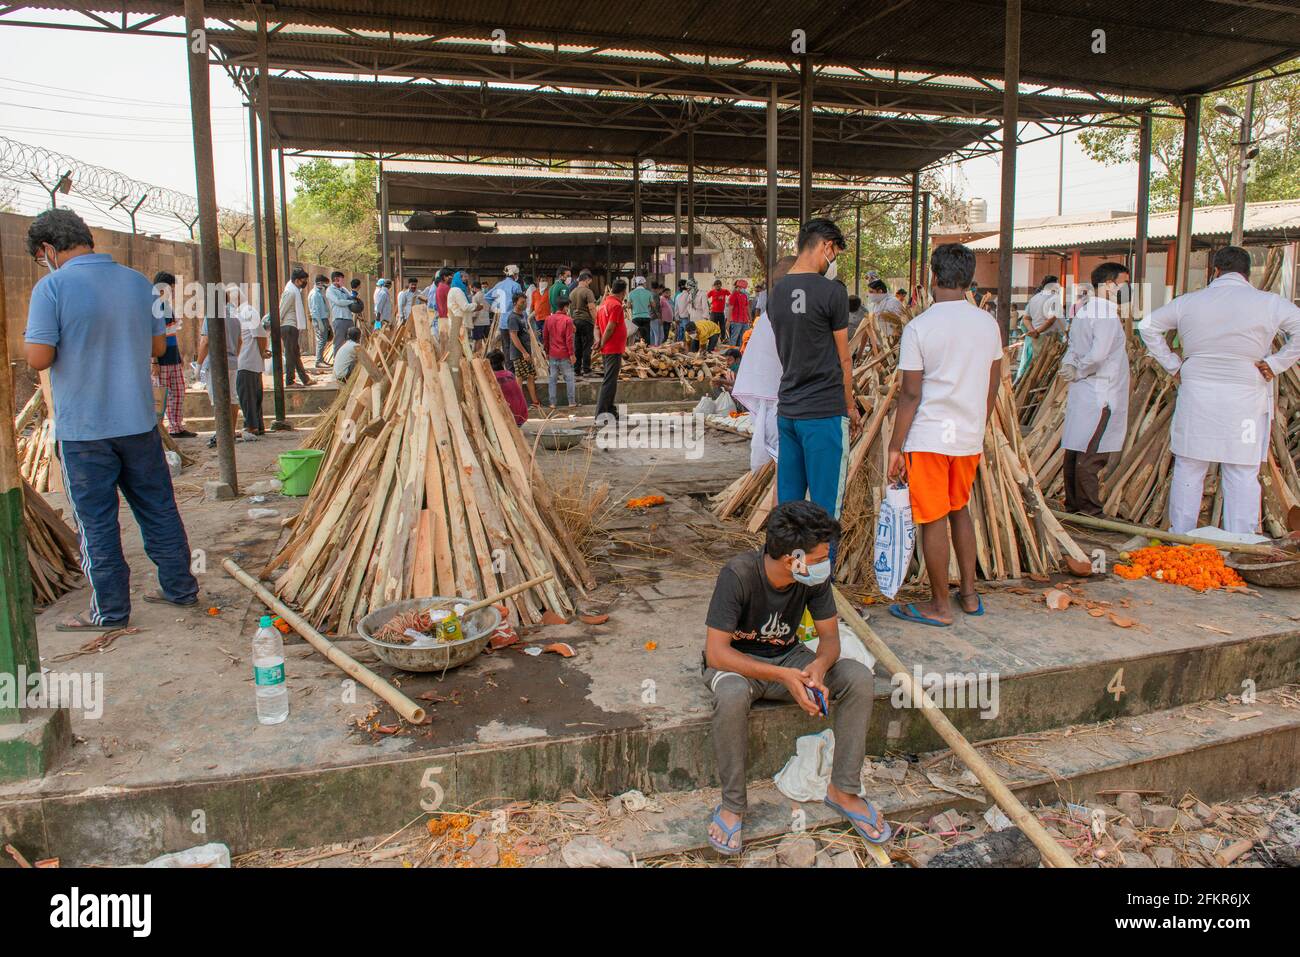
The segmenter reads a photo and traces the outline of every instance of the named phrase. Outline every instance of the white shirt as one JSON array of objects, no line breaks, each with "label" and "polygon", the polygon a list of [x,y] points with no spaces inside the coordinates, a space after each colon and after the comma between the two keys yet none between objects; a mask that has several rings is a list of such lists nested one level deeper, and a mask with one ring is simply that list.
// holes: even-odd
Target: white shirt
[{"label": "white shirt", "polygon": [[1075,366],[1079,377],[1069,385],[1061,447],[1067,451],[1087,452],[1105,408],[1111,411],[1107,426],[1095,451],[1099,453],[1122,451],[1127,429],[1130,375],[1124,330],[1116,305],[1105,298],[1092,296],[1079,310],[1071,324],[1067,349],[1061,364]]},{"label": "white shirt", "polygon": [[678,292],[675,298],[674,310],[674,314],[677,319],[684,320],[689,318],[690,308],[690,294],[686,289]]},{"label": "white shirt", "polygon": [[1062,323],[1063,313],[1058,290],[1049,288],[1036,293],[1029,299],[1025,310],[1029,320],[1030,327],[1037,333],[1045,333]]},{"label": "white shirt", "polygon": [[283,290],[279,306],[281,327],[287,323],[294,325],[300,330],[305,330],[307,326],[307,320],[302,292],[291,280]]},{"label": "white shirt", "polygon": [[962,300],[937,302],[903,327],[898,368],[903,371],[923,371],[921,399],[902,450],[906,452],[923,451],[955,456],[979,454],[983,450],[991,365],[1002,358],[1002,342],[997,324],[988,313]]},{"label": "white shirt", "polygon": [[398,296],[398,310],[400,320],[405,321],[411,317],[417,294],[416,291],[406,288]]},{"label": "white shirt", "polygon": [[[1267,453],[1273,390],[1254,365],[1263,359],[1276,375],[1284,372],[1300,358],[1300,307],[1272,293],[1256,289],[1239,273],[1225,273],[1203,289],[1180,296],[1156,310],[1140,324],[1139,331],[1150,354],[1169,372],[1181,377],[1170,436],[1173,454],[1206,461],[1242,465],[1258,465]],[[1165,332],[1177,331],[1183,352],[1181,360],[1165,342]],[[1273,346],[1279,331],[1290,339],[1274,353]]]}]

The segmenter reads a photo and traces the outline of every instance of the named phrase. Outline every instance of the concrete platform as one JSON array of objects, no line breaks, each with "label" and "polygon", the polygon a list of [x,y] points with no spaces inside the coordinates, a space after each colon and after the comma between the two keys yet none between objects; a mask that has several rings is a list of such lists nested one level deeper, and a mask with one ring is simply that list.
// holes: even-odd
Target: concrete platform
[{"label": "concrete platform", "polygon": [[[292,715],[282,726],[262,727],[255,720],[246,644],[260,607],[218,568],[226,555],[254,570],[274,546],[280,525],[247,520],[247,501],[183,504],[193,546],[204,548],[208,565],[201,608],[187,610],[141,605],[132,614],[140,633],[119,637],[109,652],[54,661],[77,651],[81,638],[52,631],[53,616],[81,609],[85,594],[69,595],[39,619],[41,648],[47,667],[103,674],[106,700],[101,718],[72,714],[77,742],[65,762],[42,780],[0,788],[0,831],[29,857],[59,856],[69,863],[140,861],[205,840],[223,841],[235,852],[267,846],[302,846],[392,831],[432,809],[625,790],[684,791],[716,784],[709,732],[710,696],[699,676],[703,617],[718,563],[743,547],[733,531],[717,524],[692,497],[722,488],[748,460],[747,440],[710,431],[706,456],[694,462],[669,449],[544,453],[541,466],[554,476],[583,468],[589,480],[611,483],[610,544],[595,566],[602,584],[582,606],[611,614],[607,624],[551,626],[524,637],[529,642],[569,641],[579,653],[570,659],[505,650],[442,676],[400,674],[376,662],[363,642],[343,639],[341,646],[426,705],[432,723],[385,733],[401,722],[300,641],[286,648]],[[949,713],[972,740],[1157,712],[1254,688],[1260,691],[1300,680],[1300,627],[1294,595],[1277,592],[1198,595],[1176,586],[1098,579],[1079,586],[1089,600],[1110,602],[1140,623],[1125,630],[1075,607],[1054,613],[1033,600],[1046,584],[992,589],[986,595],[987,615],[944,630],[905,625],[877,612],[872,622],[901,658],[927,671],[987,674],[997,679],[998,713],[985,719],[973,708]],[[790,756],[796,736],[822,727],[790,706],[759,704],[751,719],[751,779],[768,777]],[[939,744],[917,711],[891,707],[889,683],[879,678],[868,753],[926,751]],[[240,447],[244,483],[272,471],[275,456],[295,443],[287,434]],[[668,495],[669,505],[634,515],[618,505],[632,491]],[[138,590],[150,584],[134,523],[123,519]],[[209,462],[183,476],[180,491],[202,485]],[[289,515],[291,499],[271,502]]]}]

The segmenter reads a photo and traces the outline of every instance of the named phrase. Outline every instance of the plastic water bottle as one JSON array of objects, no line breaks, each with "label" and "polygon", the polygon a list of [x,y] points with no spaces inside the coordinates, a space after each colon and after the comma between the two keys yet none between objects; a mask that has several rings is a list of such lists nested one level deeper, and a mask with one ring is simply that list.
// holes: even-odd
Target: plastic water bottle
[{"label": "plastic water bottle", "polygon": [[289,715],[289,701],[285,677],[282,635],[274,626],[272,616],[261,616],[258,629],[253,638],[253,658],[257,715],[260,723],[268,725],[282,723]]}]

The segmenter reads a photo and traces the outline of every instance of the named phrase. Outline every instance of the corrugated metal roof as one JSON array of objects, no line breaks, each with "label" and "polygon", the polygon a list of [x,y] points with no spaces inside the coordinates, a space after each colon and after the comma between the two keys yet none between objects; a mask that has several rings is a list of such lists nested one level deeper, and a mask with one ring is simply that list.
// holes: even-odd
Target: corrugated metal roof
[{"label": "corrugated metal roof", "polygon": [[[1045,223],[1013,230],[1013,244],[1015,251],[1044,251],[1067,250],[1079,247],[1122,245],[1134,241],[1136,217],[1097,219],[1089,222]],[[1247,237],[1300,239],[1300,200],[1247,203],[1244,230]],[[1234,207],[1229,204],[1195,208],[1192,221],[1192,234],[1197,237],[1226,237],[1231,235]],[[1177,231],[1177,211],[1152,214],[1149,219],[1148,240],[1172,241]],[[1000,248],[998,235],[992,235],[967,244],[973,251],[996,252]]]},{"label": "corrugated metal roof", "polygon": [[[526,216],[539,214],[606,215],[626,216],[632,214],[632,179],[577,174],[568,172],[547,175],[500,172],[491,173],[431,172],[408,169],[417,164],[408,164],[406,169],[385,170],[390,209],[440,211],[465,210],[486,214]],[[705,219],[765,218],[766,191],[762,185],[696,180],[696,216]],[[686,188],[681,181],[642,180],[642,209],[645,216],[673,216],[679,186],[681,190],[682,216],[686,216]],[[861,192],[843,187],[814,185],[814,205],[820,207],[850,201]],[[798,216],[798,189],[779,188],[778,203],[782,216]]]},{"label": "corrugated metal roof", "polygon": [[[818,60],[864,66],[915,67],[945,73],[999,76],[1003,69],[1003,4],[994,0],[914,0],[875,7],[848,0],[699,0],[689,3],[648,3],[643,0],[528,0],[442,0],[434,5],[394,0],[279,0],[264,7],[271,17],[332,30],[373,31],[378,42],[389,36],[489,35],[493,29],[504,30],[511,39],[638,48],[653,51],[786,59],[796,55],[792,41],[805,35],[807,52]],[[1022,11],[1021,73],[1025,79],[1089,88],[1179,94],[1211,89],[1297,55],[1300,44],[1299,0],[1086,0],[1024,0]],[[182,14],[183,2],[65,2],[25,3],[25,7]],[[208,0],[208,17],[247,22],[251,5],[229,0]],[[1105,53],[1097,53],[1098,30],[1104,32]]]},{"label": "corrugated metal roof", "polygon": [[[629,160],[635,156],[678,165],[687,162],[688,138],[681,131],[688,125],[695,128],[695,161],[699,166],[766,168],[766,109],[717,104],[690,104],[677,98],[504,89],[462,84],[405,84],[289,78],[280,77],[270,81],[272,125],[282,145],[292,149],[468,154],[480,156],[522,156],[546,160]],[[877,114],[817,111],[813,123],[814,156],[819,172],[863,176],[907,175],[989,135],[995,128],[986,124],[912,120]],[[798,115],[784,110],[779,121],[778,164],[786,169],[798,167]]]}]

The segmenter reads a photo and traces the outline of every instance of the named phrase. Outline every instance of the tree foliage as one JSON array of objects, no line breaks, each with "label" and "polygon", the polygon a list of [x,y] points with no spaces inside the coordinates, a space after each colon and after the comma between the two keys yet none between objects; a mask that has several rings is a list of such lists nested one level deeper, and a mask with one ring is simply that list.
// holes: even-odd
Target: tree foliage
[{"label": "tree foliage", "polygon": [[377,163],[369,160],[338,162],[318,157],[298,166],[292,173],[297,187],[290,214],[291,238],[301,258],[351,271],[377,272],[378,212],[376,200],[377,185]]},{"label": "tree foliage", "polygon": [[[1300,196],[1300,168],[1295,155],[1296,136],[1295,124],[1300,118],[1300,74],[1258,82],[1256,87],[1251,140],[1260,153],[1248,166],[1247,201],[1290,199]],[[1242,86],[1206,97],[1201,108],[1195,201],[1203,206],[1233,202],[1239,160],[1240,120],[1216,112],[1214,105],[1224,103],[1243,116],[1245,112],[1247,88]],[[1150,187],[1152,210],[1176,208],[1182,156],[1182,123],[1175,119],[1156,119],[1152,129],[1152,175]],[[1097,128],[1080,133],[1080,142],[1088,157],[1105,165],[1118,165],[1138,161],[1138,132],[1129,128]],[[1300,59],[1282,67],[1300,67]]]}]

